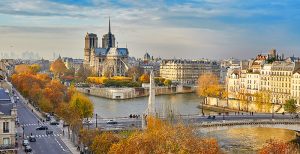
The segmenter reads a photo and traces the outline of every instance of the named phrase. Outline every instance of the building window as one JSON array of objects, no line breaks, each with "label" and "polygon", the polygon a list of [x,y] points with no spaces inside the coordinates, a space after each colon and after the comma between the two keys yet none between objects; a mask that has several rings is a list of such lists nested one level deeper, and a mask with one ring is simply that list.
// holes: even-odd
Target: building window
[{"label": "building window", "polygon": [[10,138],[3,138],[3,144],[5,145],[9,145],[10,143]]},{"label": "building window", "polygon": [[3,133],[9,133],[9,122],[3,122]]}]

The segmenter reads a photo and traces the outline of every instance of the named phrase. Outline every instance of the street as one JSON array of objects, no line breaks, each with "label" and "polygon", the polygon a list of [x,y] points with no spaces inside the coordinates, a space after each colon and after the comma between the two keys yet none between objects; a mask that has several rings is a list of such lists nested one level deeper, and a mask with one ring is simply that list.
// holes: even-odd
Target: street
[{"label": "street", "polygon": [[[18,153],[25,153],[24,148],[25,147],[21,145],[23,140],[23,136],[26,140],[31,134],[36,137],[36,142],[29,142],[30,147],[31,146],[33,154],[62,154],[71,153],[70,151],[63,142],[60,137],[62,135],[61,124],[52,126],[47,122],[43,123],[24,103],[26,101],[22,100],[22,98],[23,97],[17,96],[21,99],[16,102],[17,106],[18,115],[20,126],[17,128],[18,132],[19,149]],[[52,130],[54,134],[50,135],[46,135],[46,130],[36,130],[37,127],[42,125],[47,126],[48,130]],[[24,130],[24,137],[23,134],[23,128]]]}]

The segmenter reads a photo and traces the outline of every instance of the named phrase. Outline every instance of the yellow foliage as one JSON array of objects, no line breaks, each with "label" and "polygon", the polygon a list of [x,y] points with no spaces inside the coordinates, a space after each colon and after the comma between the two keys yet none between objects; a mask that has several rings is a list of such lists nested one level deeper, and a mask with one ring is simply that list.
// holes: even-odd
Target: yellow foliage
[{"label": "yellow foliage", "polygon": [[114,144],[110,149],[109,153],[114,154],[126,153],[130,154],[143,153],[151,153],[155,154],[170,153],[186,153],[209,154],[217,154],[221,152],[215,139],[202,138],[195,135],[191,129],[181,125],[172,126],[165,123],[152,117],[147,118],[148,127],[145,131],[141,132],[136,132],[127,138],[122,140],[118,143]]},{"label": "yellow foliage", "polygon": [[149,83],[150,81],[150,76],[148,74],[144,74],[138,79],[143,83]]},{"label": "yellow foliage", "polygon": [[111,78],[111,79],[116,80],[129,81],[133,80],[132,79],[131,77],[119,76],[114,76],[112,77]]},{"label": "yellow foliage", "polygon": [[109,79],[106,77],[88,77],[87,80],[88,82],[96,84],[102,84],[106,81],[105,80]]},{"label": "yellow foliage", "polygon": [[219,83],[217,76],[212,73],[208,73],[201,75],[198,79],[198,87],[197,91],[198,95],[205,97],[219,97],[222,91],[222,89]]},{"label": "yellow foliage", "polygon": [[77,92],[78,93],[76,93],[71,97],[70,106],[72,108],[79,113],[81,118],[87,118],[92,116],[93,114],[94,108],[93,104],[90,99],[86,96],[82,94]]}]

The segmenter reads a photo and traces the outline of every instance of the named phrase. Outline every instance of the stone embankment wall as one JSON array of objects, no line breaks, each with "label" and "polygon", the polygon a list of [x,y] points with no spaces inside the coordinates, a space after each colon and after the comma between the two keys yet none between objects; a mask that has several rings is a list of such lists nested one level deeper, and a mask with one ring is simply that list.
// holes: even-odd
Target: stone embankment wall
[{"label": "stone embankment wall", "polygon": [[[80,92],[90,95],[102,97],[112,99],[128,99],[132,98],[148,96],[149,94],[149,88],[101,88],[95,87],[83,88],[77,87],[77,90]],[[158,95],[172,94],[181,93],[189,93],[194,92],[194,89],[191,87],[187,87],[177,86],[175,87],[156,87],[155,94]]]},{"label": "stone embankment wall", "polygon": [[[210,97],[207,98],[207,103],[205,104],[218,107],[224,107],[229,109],[245,111],[254,112],[258,112],[257,107],[255,103],[250,101],[251,102],[242,102],[238,100],[233,99],[229,99],[228,102],[226,99],[222,99]],[[273,109],[272,105],[269,109],[265,109],[264,112],[267,112],[272,113],[273,111],[276,113],[280,113],[284,112],[283,106],[281,105],[276,104]]]}]

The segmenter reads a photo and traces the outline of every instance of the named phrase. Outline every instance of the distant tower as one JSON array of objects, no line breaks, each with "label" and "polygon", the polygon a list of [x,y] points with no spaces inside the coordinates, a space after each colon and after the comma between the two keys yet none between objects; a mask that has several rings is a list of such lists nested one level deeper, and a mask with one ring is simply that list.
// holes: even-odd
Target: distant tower
[{"label": "distant tower", "polygon": [[87,33],[85,37],[85,41],[84,56],[84,64],[89,65],[91,58],[91,49],[93,48],[97,48],[98,46],[98,38],[96,34],[91,33]]},{"label": "distant tower", "polygon": [[109,20],[109,30],[108,34],[103,35],[102,42],[102,48],[108,48],[115,47],[115,37],[111,32],[110,17]]}]

